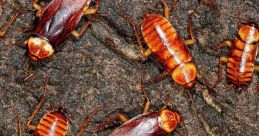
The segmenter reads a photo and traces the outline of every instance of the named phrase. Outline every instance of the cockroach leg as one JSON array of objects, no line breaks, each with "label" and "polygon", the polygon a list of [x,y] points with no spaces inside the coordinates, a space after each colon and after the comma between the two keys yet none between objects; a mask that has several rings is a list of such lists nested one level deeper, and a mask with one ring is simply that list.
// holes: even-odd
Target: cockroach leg
[{"label": "cockroach leg", "polygon": [[18,136],[22,136],[22,125],[20,117],[17,115],[16,114],[16,118],[18,125],[17,126],[18,132]]},{"label": "cockroach leg", "polygon": [[[84,12],[85,15],[94,14],[98,11],[100,5],[100,1],[98,0],[94,1],[96,2],[96,6],[93,8],[89,8],[89,5],[86,6],[83,12]],[[89,4],[90,4],[90,3],[89,2]]]},{"label": "cockroach leg", "polygon": [[228,41],[225,41],[214,49],[217,50],[227,46],[228,47],[230,48],[232,46],[232,42],[227,40]]},{"label": "cockroach leg", "polygon": [[118,114],[114,117],[110,118],[98,126],[97,127],[96,129],[89,129],[86,131],[94,132],[104,129],[106,126],[114,122],[119,119],[121,121],[124,123],[128,121],[129,120],[125,115],[121,114]]},{"label": "cockroach leg", "polygon": [[141,90],[146,100],[145,105],[143,112],[143,113],[147,113],[149,110],[150,105],[150,101],[148,96],[144,88],[144,85],[142,85]]},{"label": "cockroach leg", "polygon": [[17,127],[18,133],[17,131],[17,136],[22,136],[22,121],[18,114],[16,113],[13,106],[11,108],[12,113],[14,114],[17,121]]},{"label": "cockroach leg", "polygon": [[213,87],[214,89],[218,83],[222,80],[222,66],[223,64],[221,63],[226,62],[224,63],[228,62],[228,57],[226,56],[221,56],[219,60],[219,73],[218,71],[219,75],[218,73],[218,79]]},{"label": "cockroach leg", "polygon": [[90,121],[93,117],[95,115],[100,111],[102,107],[101,107],[97,109],[92,112],[89,116],[85,118],[85,120],[81,126],[77,135],[78,136],[83,136],[83,134]]},{"label": "cockroach leg", "polygon": [[151,84],[161,80],[166,77],[170,75],[171,74],[167,71],[163,71],[162,73],[157,75],[153,78],[149,79],[148,81],[144,83],[145,86],[149,84]]},{"label": "cockroach leg", "polygon": [[3,37],[11,26],[19,15],[21,14],[19,13],[21,12],[17,11],[16,12],[10,19],[4,27],[2,31],[0,31],[0,38]]},{"label": "cockroach leg", "polygon": [[152,53],[151,49],[149,49],[145,50],[145,49],[141,41],[141,40],[140,36],[138,32],[139,32],[138,29],[138,25],[134,23],[134,22],[131,18],[127,16],[125,12],[120,8],[122,7],[119,7],[118,3],[116,0],[116,5],[119,10],[120,10],[120,14],[132,27],[134,31],[137,41],[138,44],[140,48],[140,50],[143,56],[146,57],[152,54]]},{"label": "cockroach leg", "polygon": [[143,56],[144,54],[144,57],[147,57],[151,55],[152,54],[152,50],[149,48],[144,52]]},{"label": "cockroach leg", "polygon": [[161,1],[164,7],[164,14],[166,19],[170,20],[170,10],[166,2],[166,0],[163,0]]},{"label": "cockroach leg", "polygon": [[39,111],[42,107],[46,100],[45,96],[44,95],[34,111],[33,112],[29,117],[28,120],[27,124],[27,128],[31,130],[35,130],[36,128],[36,126],[31,124],[32,121],[35,117]]},{"label": "cockroach leg", "polygon": [[70,33],[77,38],[79,38],[86,30],[93,21],[93,19],[90,19],[83,27],[78,33],[76,30],[74,30]]},{"label": "cockroach leg", "polygon": [[42,107],[46,100],[47,86],[47,82],[48,82],[47,78],[48,76],[46,73],[45,77],[44,88],[44,92],[43,96],[41,100],[31,115],[29,116],[27,124],[27,128],[31,130],[35,130],[36,128],[36,126],[31,124],[32,121],[35,117],[39,111]]},{"label": "cockroach leg", "polygon": [[187,45],[193,45],[195,41],[195,40],[192,30],[192,16],[193,16],[195,12],[194,12],[189,16],[188,27],[188,32],[190,36],[190,39],[186,40],[184,40],[184,43]]},{"label": "cockroach leg", "polygon": [[42,10],[42,6],[38,4],[38,0],[34,0],[33,3],[33,7],[37,10],[39,11]]}]

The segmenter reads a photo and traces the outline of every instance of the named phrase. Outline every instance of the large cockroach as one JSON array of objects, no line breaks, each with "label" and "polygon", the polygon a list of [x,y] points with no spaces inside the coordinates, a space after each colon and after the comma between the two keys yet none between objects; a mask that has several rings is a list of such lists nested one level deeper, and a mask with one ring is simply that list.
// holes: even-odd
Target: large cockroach
[{"label": "large cockroach", "polygon": [[[75,31],[75,27],[81,18],[82,16],[96,13],[99,8],[99,0],[94,1],[96,4],[94,8],[90,8],[92,1],[90,0],[53,0],[46,6],[42,6],[38,4],[38,0],[33,0],[33,7],[38,11],[36,15],[39,19],[34,28],[33,33],[25,42],[27,45],[29,57],[34,61],[47,58],[51,56],[54,52],[56,47],[61,43],[71,34],[76,37],[80,37],[82,35],[93,20],[91,19],[85,24],[80,32]],[[8,29],[18,16],[20,12],[18,11],[9,21],[8,23],[0,34],[0,37],[4,36]]]},{"label": "large cockroach", "polygon": [[250,83],[252,79],[253,72],[255,71],[259,71],[259,66],[255,64],[256,57],[258,52],[259,38],[259,30],[258,26],[254,23],[251,23],[253,22],[242,25],[239,29],[237,35],[232,42],[230,41],[226,41],[221,45],[216,48],[221,48],[225,46],[231,47],[230,48],[230,50],[229,57],[225,56],[221,56],[219,60],[219,76],[218,81],[217,83],[222,80],[222,64],[223,62],[227,62],[227,70],[226,74],[228,79],[230,79],[231,82],[240,87],[247,87]]},{"label": "large cockroach", "polygon": [[[146,51],[142,44],[140,36],[138,32],[138,26],[127,16],[121,10],[121,14],[132,26],[134,31],[143,56],[148,57],[153,53],[157,57],[159,62],[164,67],[165,71],[154,79],[155,80],[162,78],[171,74],[173,80],[178,84],[182,86],[187,89],[193,88],[196,82],[197,72],[196,66],[192,61],[192,56],[186,45],[190,45],[194,43],[194,37],[192,33],[192,20],[190,15],[189,20],[189,32],[192,39],[186,40],[182,40],[177,34],[177,33],[170,23],[169,20],[170,15],[169,13],[170,11],[167,5],[165,0],[162,0],[162,4],[164,5],[164,10],[165,18],[157,14],[145,14],[144,19],[140,22],[142,35],[148,47]],[[151,80],[148,82],[152,82]]]},{"label": "large cockroach", "polygon": [[[110,136],[162,136],[173,132],[182,121],[180,113],[166,108],[169,103],[173,104],[172,101],[168,100],[165,106],[159,111],[148,113],[150,102],[148,97],[145,91],[143,91],[143,93],[146,99],[146,102],[145,107],[143,113],[129,120],[125,115],[121,114],[117,114],[116,116],[109,119],[97,127],[97,131],[103,129],[108,125],[114,122],[119,119],[120,121],[124,122],[121,126],[112,131],[109,135]],[[95,130],[96,132],[96,129],[90,129],[87,131],[91,131]]]}]

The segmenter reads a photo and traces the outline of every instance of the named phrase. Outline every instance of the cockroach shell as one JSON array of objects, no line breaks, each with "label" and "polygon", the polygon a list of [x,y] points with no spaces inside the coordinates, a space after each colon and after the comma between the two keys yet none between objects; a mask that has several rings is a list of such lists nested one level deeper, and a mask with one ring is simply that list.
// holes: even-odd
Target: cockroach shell
[{"label": "cockroach shell", "polygon": [[47,58],[53,54],[54,52],[54,50],[51,44],[50,45],[47,41],[37,37],[30,37],[28,41],[28,49],[30,58],[34,61],[38,61],[36,60],[41,59]]},{"label": "cockroach shell", "polygon": [[176,112],[175,112],[168,110],[162,110],[160,113],[160,123],[163,130],[167,133],[171,133],[177,126],[181,121],[181,116]]},{"label": "cockroach shell", "polygon": [[[244,26],[239,29],[238,34],[242,40],[247,42],[249,43],[258,42],[259,40],[259,32],[257,28],[253,26],[249,25],[246,25]],[[254,36],[251,36],[252,35]]]},{"label": "cockroach shell", "polygon": [[174,81],[188,89],[193,87],[194,86],[196,82],[195,80],[197,76],[197,70],[195,66],[192,62],[187,62],[189,63],[184,63],[179,65],[172,71],[171,75]]}]

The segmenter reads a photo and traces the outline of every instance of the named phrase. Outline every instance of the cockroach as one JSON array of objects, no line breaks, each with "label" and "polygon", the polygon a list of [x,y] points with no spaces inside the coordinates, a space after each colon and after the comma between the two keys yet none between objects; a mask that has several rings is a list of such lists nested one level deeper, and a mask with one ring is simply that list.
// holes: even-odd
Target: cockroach
[{"label": "cockroach", "polygon": [[[69,116],[67,115],[66,114],[65,108],[62,106],[55,108],[49,112],[44,115],[41,119],[37,125],[32,125],[32,121],[38,113],[39,111],[42,107],[46,100],[46,79],[45,84],[44,94],[41,100],[36,107],[32,113],[29,117],[27,122],[26,125],[28,129],[33,131],[33,135],[36,136],[65,136],[67,133],[69,126]],[[96,114],[101,110],[101,107],[95,110],[87,117],[86,117],[77,134],[77,136],[82,136],[92,117]],[[16,115],[16,119],[18,120],[18,130],[19,128],[18,135],[21,136],[22,136],[22,130],[21,123],[20,119],[18,115]]]},{"label": "cockroach", "polygon": [[[75,27],[81,18],[82,16],[96,13],[98,11],[100,2],[97,0],[95,2],[96,4],[94,8],[90,8],[92,1],[90,0],[52,0],[46,7],[42,7],[42,6],[38,4],[38,0],[33,0],[33,7],[38,11],[36,15],[39,19],[34,28],[33,33],[25,42],[27,45],[29,57],[34,61],[49,58],[53,54],[55,50],[54,48],[60,44],[71,34],[76,37],[80,37],[91,23],[94,19],[90,19],[83,27],[78,33],[75,29]],[[17,17],[17,15],[12,17],[8,24],[1,33],[0,37],[6,33],[8,29]]]},{"label": "cockroach", "polygon": [[[171,110],[166,108],[168,104],[168,102],[160,111],[148,113],[150,102],[148,97],[145,91],[143,91],[146,101],[145,107],[143,113],[129,120],[125,115],[121,114],[117,114],[116,116],[109,119],[97,127],[97,131],[103,129],[108,125],[119,119],[120,120],[125,123],[119,127],[112,131],[109,135],[110,136],[162,136],[173,132],[182,121],[181,116],[178,112]],[[168,101],[171,102],[173,101]]]},{"label": "cockroach", "polygon": [[225,62],[227,63],[227,70],[226,74],[228,79],[230,79],[231,82],[240,87],[247,87],[250,83],[252,79],[252,76],[254,71],[258,72],[259,70],[259,66],[255,64],[255,60],[257,55],[259,42],[259,29],[256,23],[252,22],[250,22],[241,26],[238,31],[237,36],[234,38],[232,42],[230,41],[224,41],[223,44],[217,47],[218,49],[226,46],[230,47],[230,51],[229,56],[221,56],[219,60],[219,75],[217,83],[222,80],[222,63]]},{"label": "cockroach", "polygon": [[[195,42],[194,37],[192,33],[192,20],[190,15],[189,20],[189,33],[191,38],[188,40],[183,40],[179,37],[177,33],[169,21],[170,11],[165,0],[161,0],[164,7],[164,11],[165,17],[157,14],[145,14],[144,19],[140,22],[142,35],[149,49],[145,50],[141,42],[140,36],[138,32],[138,26],[121,10],[121,15],[126,19],[128,23],[132,25],[135,34],[137,39],[138,44],[140,47],[141,52],[144,57],[149,57],[153,52],[158,59],[158,60],[165,70],[162,74],[153,79],[149,81],[149,83],[162,78],[171,74],[172,79],[178,84],[182,86],[187,89],[193,88],[196,82],[197,72],[196,66],[192,61],[192,55],[186,45],[190,45]],[[120,9],[118,5],[116,6]]]}]

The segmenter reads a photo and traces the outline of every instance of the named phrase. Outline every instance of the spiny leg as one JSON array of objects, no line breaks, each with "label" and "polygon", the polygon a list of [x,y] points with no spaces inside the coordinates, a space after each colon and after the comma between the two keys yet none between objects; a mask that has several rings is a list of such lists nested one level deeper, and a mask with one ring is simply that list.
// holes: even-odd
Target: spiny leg
[{"label": "spiny leg", "polygon": [[22,136],[22,121],[18,114],[16,113],[13,106],[10,107],[12,107],[11,110],[13,114],[14,114],[17,121],[17,130],[18,130],[17,134],[18,136]]},{"label": "spiny leg", "polygon": [[77,38],[79,38],[86,30],[93,21],[93,18],[91,19],[84,25],[82,29],[78,32],[75,30],[74,30],[70,33]]},{"label": "spiny leg", "polygon": [[38,0],[34,0],[33,2],[33,6],[36,10],[40,11],[42,8],[42,6],[38,4]]},{"label": "spiny leg", "polygon": [[149,109],[150,105],[150,101],[146,91],[145,90],[145,86],[143,85],[141,85],[141,90],[145,98],[146,102],[145,101],[145,106],[143,112],[143,113],[147,113]]},{"label": "spiny leg", "polygon": [[16,12],[10,19],[4,27],[2,31],[0,31],[0,38],[3,37],[11,26],[19,15],[21,14],[19,13],[21,12],[17,11]]},{"label": "spiny leg", "polygon": [[114,117],[110,118],[101,124],[96,127],[98,128],[92,129],[87,129],[88,132],[96,132],[96,131],[104,129],[106,126],[114,122],[119,119],[121,121],[124,123],[128,121],[129,120],[125,115],[121,114],[118,114]]},{"label": "spiny leg", "polygon": [[161,72],[163,73],[157,75],[154,77],[150,79],[146,82],[144,84],[145,86],[149,84],[151,84],[161,80],[169,75],[170,73],[166,71]]},{"label": "spiny leg", "polygon": [[27,128],[31,130],[35,130],[36,128],[36,126],[31,124],[32,121],[35,117],[39,111],[42,107],[46,100],[45,96],[43,96],[43,97],[39,103],[36,108],[30,116],[29,116],[27,124]]},{"label": "spiny leg", "polygon": [[39,17],[40,17],[43,10],[43,8],[39,3],[38,5],[38,0],[34,0],[33,3],[33,9],[34,7],[37,11],[36,16]]},{"label": "spiny leg", "polygon": [[48,79],[47,81],[48,76],[46,73],[45,77],[44,88],[44,92],[43,96],[41,100],[34,110],[32,114],[29,116],[27,124],[26,124],[28,129],[33,130],[37,129],[36,128],[36,126],[31,124],[32,121],[35,117],[39,111],[42,107],[46,100],[47,86]]},{"label": "spiny leg", "polygon": [[[254,71],[257,72],[259,72],[259,65],[255,65],[254,67]],[[257,86],[257,91],[259,94],[259,81],[258,79]]]},{"label": "spiny leg", "polygon": [[84,131],[88,125],[90,121],[93,117],[95,115],[100,111],[102,107],[99,108],[95,110],[87,117],[86,118],[82,125],[81,126],[77,135],[78,136],[83,136]]},{"label": "spiny leg", "polygon": [[18,123],[17,127],[18,131],[18,136],[22,136],[22,125],[20,117],[17,115],[16,114],[16,119]]},{"label": "spiny leg", "polygon": [[230,48],[232,46],[232,42],[227,40],[225,41],[214,49],[217,50],[227,46],[228,47]]},{"label": "spiny leg", "polygon": [[192,30],[192,16],[196,13],[194,12],[189,16],[188,27],[188,32],[190,36],[190,39],[186,40],[184,40],[184,42],[186,45],[190,45],[194,44],[195,40]]},{"label": "spiny leg", "polygon": [[219,72],[218,79],[213,87],[214,89],[216,87],[218,83],[222,80],[222,67],[223,63],[222,65],[223,62],[228,62],[228,60],[229,58],[225,56],[221,56],[219,60]]},{"label": "spiny leg", "polygon": [[140,36],[138,32],[138,25],[134,23],[132,19],[128,17],[125,13],[121,8],[122,7],[119,7],[118,3],[116,0],[116,5],[119,10],[120,10],[120,14],[132,27],[134,31],[137,41],[138,44],[140,48],[141,52],[144,57],[147,57],[152,54],[152,53],[151,49],[149,49],[145,50],[144,46],[142,45]]},{"label": "spiny leg", "polygon": [[170,18],[170,11],[168,6],[166,2],[166,0],[163,0],[161,1],[164,7],[164,15],[167,20],[171,19]]},{"label": "spiny leg", "polygon": [[8,30],[12,25],[14,22],[18,17],[20,15],[27,12],[31,12],[33,10],[28,9],[22,10],[23,9],[20,9],[16,10],[15,14],[10,18],[5,26],[4,26],[2,31],[0,31],[0,38],[1,38],[5,35]]}]

